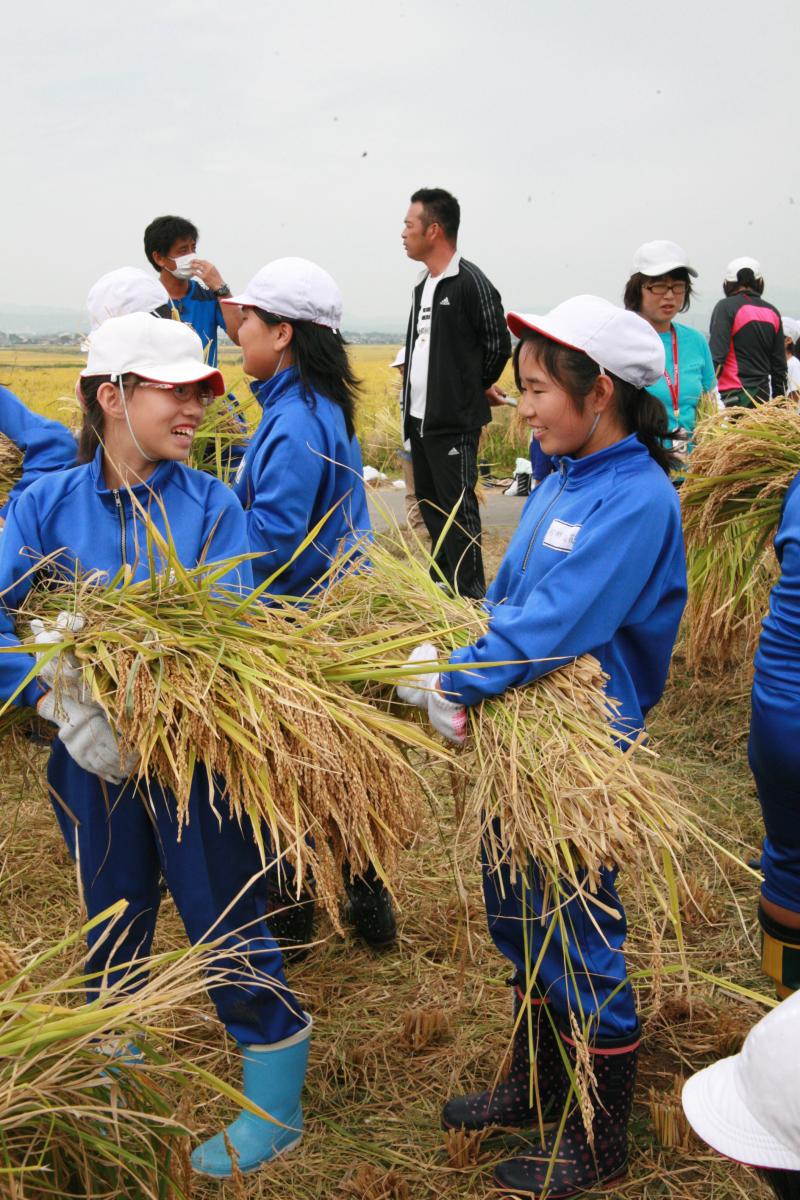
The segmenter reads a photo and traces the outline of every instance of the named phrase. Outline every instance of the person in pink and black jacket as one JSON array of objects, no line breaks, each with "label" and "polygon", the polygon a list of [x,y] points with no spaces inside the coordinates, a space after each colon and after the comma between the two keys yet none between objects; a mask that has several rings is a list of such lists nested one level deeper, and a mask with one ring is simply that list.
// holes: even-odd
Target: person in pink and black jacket
[{"label": "person in pink and black jacket", "polygon": [[741,257],[728,264],[723,283],[725,298],[717,303],[712,314],[710,329],[710,348],[721,398],[727,407],[736,406],[753,407],[754,403],[785,394],[787,371],[781,315],[775,307],[763,299],[764,281],[759,264],[754,258]]}]

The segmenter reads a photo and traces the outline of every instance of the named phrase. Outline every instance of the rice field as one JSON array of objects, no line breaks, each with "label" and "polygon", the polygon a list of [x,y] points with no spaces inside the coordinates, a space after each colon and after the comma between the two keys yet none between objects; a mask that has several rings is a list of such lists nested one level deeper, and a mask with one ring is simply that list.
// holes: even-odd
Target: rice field
[{"label": "rice field", "polygon": [[[439,1132],[439,1107],[456,1090],[482,1087],[494,1077],[510,1033],[507,965],[490,946],[483,919],[478,863],[456,835],[459,805],[448,769],[439,767],[428,777],[431,788],[416,842],[403,856],[398,874],[399,940],[397,949],[379,957],[336,933],[328,915],[318,918],[318,943],[304,962],[289,966],[289,981],[316,1020],[305,1098],[307,1133],[299,1149],[255,1176],[221,1185],[195,1180],[190,1189],[196,1200],[475,1200],[488,1195],[492,1161],[508,1155],[517,1143],[501,1139],[475,1143],[458,1157]],[[653,903],[646,878],[629,876],[620,884],[630,922],[629,961],[644,1023],[645,1038],[633,1124],[633,1155],[629,1179],[604,1195],[650,1200],[767,1200],[752,1174],[711,1154],[687,1132],[680,1115],[676,1080],[738,1048],[746,1031],[770,1003],[769,987],[760,972],[755,914],[759,880],[735,859],[748,858],[760,841],[760,815],[746,761],[748,686],[742,670],[696,679],[680,643],[664,699],[650,722],[655,744],[683,802],[710,826],[731,855],[711,857],[697,846],[685,851],[678,893],[689,978],[681,968],[674,928]],[[22,959],[78,929],[81,918],[74,875],[51,810],[44,779],[45,749],[31,745],[25,759],[4,760],[0,794],[0,939],[19,949]],[[359,429],[368,462],[387,470],[396,444],[396,373],[389,367],[395,347],[358,346],[352,352],[365,387]],[[65,419],[80,357],[62,352],[0,351],[0,379],[40,411]],[[236,1085],[236,1058],[207,999],[199,992],[192,1021],[181,1028],[181,1052]],[[216,1130],[235,1107],[198,1081],[164,1079],[161,1085],[180,1121],[200,1138]],[[170,899],[164,899],[155,950],[165,952],[185,945],[185,936]],[[492,577],[507,537],[489,530],[486,539],[487,574]],[[232,389],[244,397],[244,381],[234,362],[222,362]],[[10,1191],[0,1163],[0,1195],[25,1200],[26,1191]],[[514,439],[504,430],[506,451]]]}]

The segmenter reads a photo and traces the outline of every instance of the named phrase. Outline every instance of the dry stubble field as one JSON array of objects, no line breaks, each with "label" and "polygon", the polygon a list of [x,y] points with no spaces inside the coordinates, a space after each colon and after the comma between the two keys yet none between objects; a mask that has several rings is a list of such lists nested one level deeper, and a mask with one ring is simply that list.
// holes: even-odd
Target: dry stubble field
[{"label": "dry stubble field", "polygon": [[[400,935],[398,950],[379,958],[338,937],[321,921],[318,944],[305,962],[289,969],[290,980],[316,1021],[306,1093],[307,1134],[299,1150],[241,1185],[196,1184],[195,1197],[245,1197],[266,1200],[425,1200],[429,1197],[476,1198],[489,1194],[488,1171],[505,1146],[492,1140],[476,1148],[475,1161],[454,1167],[448,1160],[438,1126],[439,1105],[455,1089],[489,1081],[507,1044],[509,1026],[504,964],[489,946],[482,922],[479,877],[474,861],[452,862],[454,816],[449,781],[442,777],[399,889]],[[630,921],[630,968],[635,975],[646,1033],[633,1131],[633,1159],[629,1181],[608,1196],[725,1200],[765,1196],[749,1172],[722,1162],[677,1128],[678,1145],[661,1146],[665,1112],[676,1114],[675,1080],[735,1048],[764,1005],[732,993],[725,980],[752,988],[767,1000],[769,990],[759,972],[755,920],[757,882],[741,865],[689,852],[681,901],[691,983],[685,986],[669,924],[650,910],[642,880],[623,880]],[[733,674],[717,681],[691,681],[679,648],[667,693],[650,724],[664,762],[731,851],[746,855],[759,841],[759,813],[746,763],[747,679]],[[4,764],[0,793],[0,937],[21,948],[53,941],[80,920],[72,866],[63,848],[45,791],[43,752],[36,750],[31,765]],[[0,379],[41,410],[69,419],[57,398],[71,394],[78,356],[0,352]],[[358,347],[355,359],[370,382],[369,403],[388,420],[394,398],[389,347]],[[196,1027],[194,1053],[209,1066],[235,1081],[234,1062],[224,1059],[222,1032],[209,1005]],[[217,1126],[227,1105],[199,1090],[189,1098],[189,1124],[202,1136]],[[156,949],[182,944],[183,935],[171,904],[164,902]],[[504,538],[490,531],[486,542],[490,572],[502,554]],[[467,904],[458,899],[455,868],[467,884]],[[693,973],[702,971],[720,981],[717,987]],[[235,366],[229,380],[238,391]]]}]

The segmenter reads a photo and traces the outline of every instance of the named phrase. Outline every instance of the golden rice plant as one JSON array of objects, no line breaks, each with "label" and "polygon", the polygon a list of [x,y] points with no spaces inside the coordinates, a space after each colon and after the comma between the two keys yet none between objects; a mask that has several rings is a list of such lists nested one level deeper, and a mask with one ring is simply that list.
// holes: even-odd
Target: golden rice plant
[{"label": "golden rice plant", "polygon": [[686,617],[688,633],[687,651],[693,668],[719,668],[733,661],[748,661],[752,655],[760,622],[767,608],[769,592],[778,574],[772,544],[786,490],[800,470],[800,417],[796,405],[781,397],[751,409],[733,408],[707,417],[697,428],[695,446],[681,494],[686,541],[689,594]]},{"label": "golden rice plant", "polygon": [[214,475],[226,484],[231,483],[236,468],[237,452],[247,443],[249,432],[245,411],[232,393],[218,398],[209,406],[194,436],[189,462],[191,466]]},{"label": "golden rice plant", "polygon": [[4,505],[7,501],[11,491],[22,476],[23,454],[10,439],[4,435],[0,434],[0,505]]},{"label": "golden rice plant", "polygon": [[[206,772],[213,804],[212,780],[222,785],[224,801],[239,821],[247,820],[264,858],[270,849],[296,869],[298,893],[309,868],[315,877],[317,890],[337,926],[342,864],[347,861],[356,875],[372,863],[388,883],[397,870],[400,851],[409,844],[419,823],[420,783],[404,751],[417,747],[439,756],[447,755],[428,734],[356,693],[351,683],[359,677],[358,663],[345,661],[322,623],[291,604],[264,605],[256,592],[245,596],[221,591],[218,581],[234,564],[227,562],[187,569],[180,563],[169,535],[165,539],[150,523],[148,534],[149,578],[133,583],[124,570],[102,587],[92,578],[32,589],[17,623],[30,648],[29,620],[35,616],[51,625],[62,610],[81,613],[86,624],[40,656],[31,676],[64,650],[77,657],[94,698],[105,708],[124,752],[140,755],[138,774],[143,802],[147,802],[147,779],[155,779],[174,794],[179,830],[187,816],[191,785],[198,765]],[[19,714],[6,706],[0,733],[19,721]]]},{"label": "golden rice plant", "polygon": [[[175,1096],[205,1083],[234,1101],[246,1104],[239,1092],[175,1051],[196,1022],[196,993],[215,978],[214,945],[164,953],[137,964],[140,985],[134,991],[124,976],[115,984],[74,971],[74,952],[90,928],[104,924],[112,941],[125,921],[124,899],[58,943],[23,955],[5,948],[0,976],[0,1194],[12,1200],[51,1200],[55,1197],[86,1197],[95,1200],[172,1196],[177,1200],[189,1197],[188,1131],[175,1111]],[[85,1001],[86,986],[100,989],[96,999]]]}]

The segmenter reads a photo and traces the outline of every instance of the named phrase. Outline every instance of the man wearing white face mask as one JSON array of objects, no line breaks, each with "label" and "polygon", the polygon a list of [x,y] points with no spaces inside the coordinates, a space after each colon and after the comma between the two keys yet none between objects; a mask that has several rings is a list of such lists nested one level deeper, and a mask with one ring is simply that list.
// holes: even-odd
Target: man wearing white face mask
[{"label": "man wearing white face mask", "polygon": [[238,345],[238,333],[241,317],[239,310],[220,306],[219,300],[232,294],[215,265],[197,256],[198,231],[194,224],[184,218],[168,215],[154,219],[144,233],[144,249],[149,262],[159,274],[160,281],[168,293],[169,304],[159,311],[159,315],[175,315],[193,328],[200,338],[209,364],[217,365],[217,329],[225,329],[229,337]]}]

